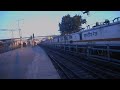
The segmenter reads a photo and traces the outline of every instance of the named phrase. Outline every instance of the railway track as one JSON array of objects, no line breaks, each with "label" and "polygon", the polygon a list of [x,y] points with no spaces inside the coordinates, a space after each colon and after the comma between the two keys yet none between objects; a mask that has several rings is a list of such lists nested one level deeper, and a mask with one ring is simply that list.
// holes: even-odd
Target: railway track
[{"label": "railway track", "polygon": [[[77,72],[77,71],[78,67],[80,69],[82,70],[78,70],[79,71],[84,71],[84,73],[87,72],[86,76],[89,76],[89,78],[94,79],[92,78],[105,79],[116,79],[120,78],[120,74],[117,69],[113,68],[114,69],[107,67],[108,65],[107,66],[105,62],[105,64],[97,61],[98,60],[92,60],[94,61],[90,60],[80,59],[81,58],[74,56],[69,55],[71,54],[67,54],[64,52],[58,51],[58,50],[56,51],[52,49],[47,48],[43,48],[47,51],[48,55],[49,53],[53,55],[52,57],[55,57],[55,60],[60,61],[62,61],[61,64],[66,63],[68,64],[63,66],[71,66],[71,65],[67,63],[70,62],[71,62],[73,66],[74,65],[77,66],[73,68],[76,69],[76,71],[74,70],[73,72]],[[83,78],[85,77],[82,77],[86,75],[82,75],[82,73],[77,74],[79,75],[79,78]],[[74,69],[72,68],[70,68],[70,70]],[[88,79],[87,77],[84,79]]]},{"label": "railway track", "polygon": [[93,80],[94,77],[90,75],[80,68],[78,67],[80,66],[77,66],[71,62],[68,61],[61,57],[57,55],[53,56],[55,55],[53,53],[49,52],[46,53],[50,53],[52,54],[48,54],[52,61],[55,62],[58,67],[62,70],[63,74],[66,74],[64,75],[68,77],[65,78],[70,79],[91,79],[92,78]]},{"label": "railway track", "polygon": [[[60,56],[58,53],[55,54],[55,52],[51,52],[50,48],[49,50],[44,48],[48,55],[50,56],[52,55],[52,56],[54,56],[56,59],[55,60],[58,61],[59,63],[64,64],[65,67],[69,68],[69,70],[70,70],[73,72],[79,77],[75,78],[76,79],[79,78],[79,79],[96,79],[96,78],[99,78],[91,75],[90,74],[81,68],[81,66],[78,65],[76,65],[76,63],[74,63],[63,57]],[[69,78],[69,79],[74,79],[74,78]],[[50,55],[50,54],[52,54]],[[86,69],[87,69],[87,68]]]},{"label": "railway track", "polygon": [[62,76],[61,78],[66,79],[78,79],[80,77],[74,73],[71,69],[62,63],[58,61],[57,60],[54,56],[50,55],[49,56],[53,62],[56,67],[57,65],[57,71],[59,67],[59,70],[62,72],[60,72]]},{"label": "railway track", "polygon": [[[80,60],[80,61],[83,60],[83,62],[87,62],[92,64],[94,63],[95,65],[99,65],[99,67],[101,67],[102,68],[103,67],[104,69],[107,69],[109,71],[113,72],[113,71],[116,71],[114,73],[116,72],[116,73],[119,73],[120,72],[120,62],[116,62],[116,61],[101,60],[101,59],[93,58],[91,59],[89,58],[89,59],[85,59],[85,58],[84,59],[79,59],[81,57],[77,55],[77,56],[72,54],[72,53],[67,52],[67,55],[69,54],[69,55],[73,55],[75,59],[76,58],[79,61]],[[66,52],[63,52],[63,51],[59,51],[60,53],[64,53],[65,56]],[[101,66],[103,66],[101,67]],[[112,71],[111,70],[112,70]]]},{"label": "railway track", "polygon": [[[93,58],[91,57],[87,59],[85,58],[80,60],[84,60],[84,62],[88,62],[93,64],[93,63],[100,66],[102,69],[103,66],[104,69],[108,69],[107,70],[115,73],[119,73],[120,71],[120,61],[115,61],[111,60],[113,61],[109,60],[104,60],[96,58]],[[75,56],[75,58],[81,58],[80,55],[76,55],[72,53],[68,52],[67,52],[67,54]],[[66,53],[66,52],[64,52],[65,55]],[[63,51],[59,51],[62,52],[63,53]],[[112,70],[113,71],[111,71],[111,70]],[[116,72],[114,72],[114,71],[115,71]],[[102,67],[101,67],[101,66],[102,66]]]}]

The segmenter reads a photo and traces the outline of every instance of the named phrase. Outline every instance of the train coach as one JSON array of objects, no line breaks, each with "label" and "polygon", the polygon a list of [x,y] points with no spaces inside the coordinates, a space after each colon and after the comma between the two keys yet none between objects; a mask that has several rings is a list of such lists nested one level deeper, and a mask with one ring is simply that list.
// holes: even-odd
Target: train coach
[{"label": "train coach", "polygon": [[59,36],[53,37],[53,39],[48,41],[52,42],[50,43],[65,44],[80,44],[78,45],[82,44],[86,45],[84,44],[120,44],[120,21],[118,20],[119,21],[105,24],[101,24],[97,26],[90,28],[89,28],[85,30],[81,30],[78,32],[74,33],[61,36]]},{"label": "train coach", "polygon": [[104,24],[106,23],[101,23],[100,25],[94,26],[91,28],[83,29],[78,32],[77,32],[70,34],[64,35],[60,35],[50,38],[52,39],[47,39],[43,42],[41,43],[44,45],[50,46],[58,48],[62,50],[62,49],[66,51],[74,52],[75,54],[75,52],[80,53],[85,55],[98,56],[105,57],[103,58],[107,57],[107,59],[113,58],[118,59],[120,60],[120,22],[118,17],[116,23],[115,21],[116,19],[113,20],[113,22],[111,22]]}]

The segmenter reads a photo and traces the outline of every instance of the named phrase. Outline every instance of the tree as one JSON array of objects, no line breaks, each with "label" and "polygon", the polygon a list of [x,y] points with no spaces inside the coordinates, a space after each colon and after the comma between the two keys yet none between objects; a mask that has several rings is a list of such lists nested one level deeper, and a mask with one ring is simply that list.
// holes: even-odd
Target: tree
[{"label": "tree", "polygon": [[59,30],[61,33],[61,35],[69,34],[75,32],[79,31],[82,24],[86,23],[87,22],[86,19],[82,19],[82,16],[78,15],[76,15],[72,17],[68,14],[68,15],[62,17],[62,20],[60,24],[59,22]]}]

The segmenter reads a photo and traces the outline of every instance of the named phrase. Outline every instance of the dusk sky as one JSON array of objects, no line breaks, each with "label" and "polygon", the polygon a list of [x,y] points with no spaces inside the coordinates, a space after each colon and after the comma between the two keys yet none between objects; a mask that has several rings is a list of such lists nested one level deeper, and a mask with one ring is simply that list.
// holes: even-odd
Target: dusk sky
[{"label": "dusk sky", "polygon": [[[82,12],[80,11],[0,11],[0,29],[15,29],[17,30],[18,28],[18,24],[17,20],[23,19],[25,19],[20,21],[20,27],[22,31],[22,35],[23,37],[27,37],[33,34],[34,32],[35,36],[53,35],[58,35],[59,33],[59,27],[58,25],[64,15],[71,14],[69,15],[74,16],[76,14],[82,15],[87,21],[87,26],[88,24],[90,25],[95,23],[96,22],[102,22],[106,19],[112,20],[116,17],[120,17],[120,11],[90,11],[90,15],[88,17],[86,14],[82,14]],[[12,34],[10,31],[0,31],[0,39],[4,39],[11,38]],[[18,32],[18,31],[14,31],[14,37],[19,37]]]}]

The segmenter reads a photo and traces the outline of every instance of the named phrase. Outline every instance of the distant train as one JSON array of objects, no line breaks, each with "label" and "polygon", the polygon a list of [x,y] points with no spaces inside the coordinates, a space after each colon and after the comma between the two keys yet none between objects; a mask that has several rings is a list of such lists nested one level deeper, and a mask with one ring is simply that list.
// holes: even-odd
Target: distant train
[{"label": "distant train", "polygon": [[[70,45],[74,44],[72,45],[76,44],[80,45],[93,44],[116,44],[120,45],[120,23],[119,19],[120,17],[116,18],[115,18],[112,23],[108,22],[109,23],[103,23],[99,25],[95,26],[94,25],[91,29],[89,25],[87,28],[88,29],[83,30],[85,29],[83,29],[78,32],[72,33],[73,34],[61,35],[50,38],[47,39],[42,42],[44,44],[72,44]],[[117,20],[116,22],[114,21]]]}]

